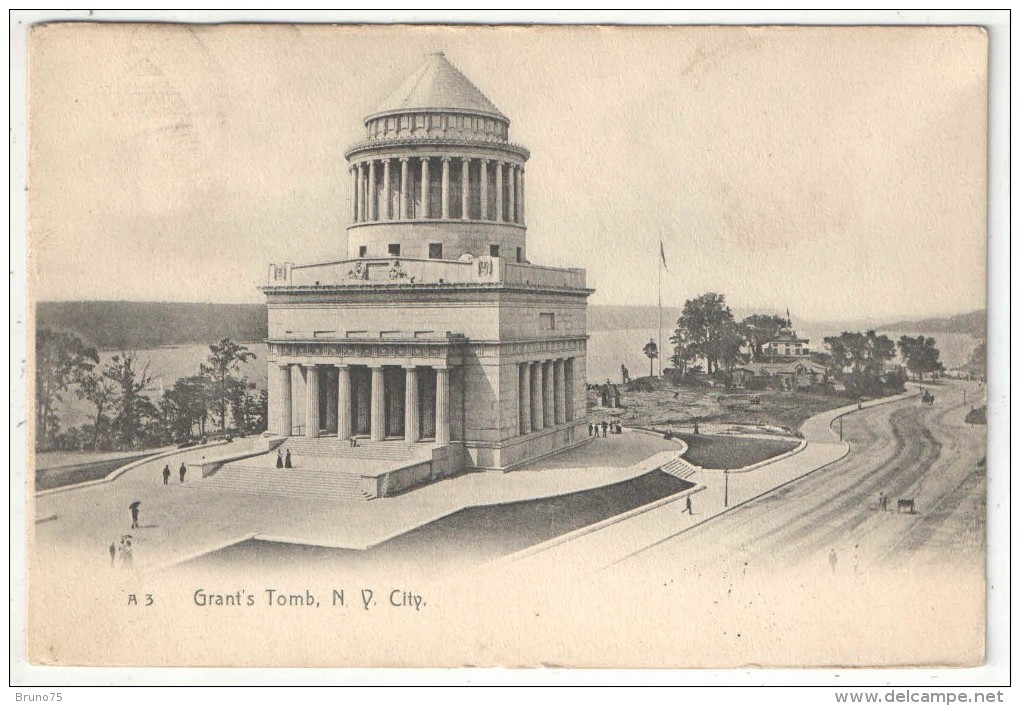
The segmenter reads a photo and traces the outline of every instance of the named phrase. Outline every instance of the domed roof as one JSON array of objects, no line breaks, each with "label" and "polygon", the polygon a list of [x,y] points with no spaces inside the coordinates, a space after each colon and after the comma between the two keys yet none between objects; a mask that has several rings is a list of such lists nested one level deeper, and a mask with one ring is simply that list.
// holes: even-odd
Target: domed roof
[{"label": "domed roof", "polygon": [[385,114],[400,113],[421,110],[437,110],[466,111],[485,114],[509,122],[508,118],[463,74],[448,61],[442,51],[429,55],[424,65],[415,72],[380,104],[380,105],[366,120]]}]

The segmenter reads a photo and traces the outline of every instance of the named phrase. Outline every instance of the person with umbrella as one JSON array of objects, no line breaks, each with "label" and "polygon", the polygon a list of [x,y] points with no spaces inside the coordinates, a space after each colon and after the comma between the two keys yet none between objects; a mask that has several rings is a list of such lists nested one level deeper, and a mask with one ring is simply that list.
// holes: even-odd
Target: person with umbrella
[{"label": "person with umbrella", "polygon": [[134,538],[130,535],[126,535],[121,538],[120,546],[121,562],[122,568],[133,568],[132,540]]},{"label": "person with umbrella", "polygon": [[135,501],[130,504],[129,508],[131,513],[132,519],[132,523],[131,528],[139,528],[138,520],[139,512],[141,501]]}]

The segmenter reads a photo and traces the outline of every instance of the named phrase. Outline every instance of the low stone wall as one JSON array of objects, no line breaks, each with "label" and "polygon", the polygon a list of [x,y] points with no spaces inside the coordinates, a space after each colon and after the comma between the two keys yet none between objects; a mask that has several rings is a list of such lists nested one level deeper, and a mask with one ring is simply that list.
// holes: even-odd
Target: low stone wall
[{"label": "low stone wall", "polygon": [[426,483],[433,479],[432,461],[425,461],[383,473],[378,476],[361,476],[361,489],[369,498],[380,498],[389,497]]},{"label": "low stone wall", "polygon": [[213,474],[227,463],[263,455],[281,445],[287,439],[264,437],[266,444],[256,444],[256,448],[241,452],[220,456],[213,459],[203,459],[196,463],[186,463],[189,474],[199,474],[203,478]]},{"label": "low stone wall", "polygon": [[464,444],[467,456],[465,463],[465,469],[492,470],[507,470],[542,458],[589,441],[586,430],[586,421],[578,420],[566,424],[506,440],[497,444],[483,444],[467,442]]}]

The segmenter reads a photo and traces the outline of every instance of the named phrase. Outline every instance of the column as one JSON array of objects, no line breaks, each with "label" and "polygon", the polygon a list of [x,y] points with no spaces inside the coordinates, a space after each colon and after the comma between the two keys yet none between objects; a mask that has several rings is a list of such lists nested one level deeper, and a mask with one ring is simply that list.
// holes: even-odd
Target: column
[{"label": "column", "polygon": [[391,160],[388,158],[383,160],[383,202],[379,210],[380,212],[379,216],[380,220],[391,220],[391,171],[390,164]]},{"label": "column", "polygon": [[421,157],[421,166],[422,188],[421,193],[422,207],[422,211],[418,218],[425,219],[429,218],[429,202],[430,198],[429,175],[429,157]]},{"label": "column", "polygon": [[450,218],[450,157],[442,157],[441,194],[441,218],[445,220]]},{"label": "column", "polygon": [[372,441],[382,441],[385,437],[385,405],[384,398],[385,392],[383,366],[371,366],[371,381],[372,385],[371,396],[371,410],[370,437]]},{"label": "column", "polygon": [[554,411],[555,401],[554,394],[553,365],[552,361],[545,361],[542,363],[543,371],[543,423],[545,427],[550,427],[554,426]]},{"label": "column", "polygon": [[489,160],[481,159],[480,162],[480,220],[488,220],[488,166]]},{"label": "column", "polygon": [[358,197],[357,222],[363,222],[365,219],[365,195],[364,179],[365,181],[364,166],[363,162],[357,165],[357,185]]},{"label": "column", "polygon": [[338,419],[337,414],[338,410],[337,401],[337,396],[338,390],[337,385],[334,381],[335,366],[326,366],[324,375],[326,384],[326,405],[325,409],[326,415],[326,422],[324,426],[326,429],[330,429],[337,425]]},{"label": "column", "polygon": [[309,438],[317,438],[319,434],[319,375],[318,367],[315,364],[306,366],[307,371],[306,382],[306,425],[305,436]]},{"label": "column", "polygon": [[435,403],[436,421],[435,444],[439,447],[448,445],[450,440],[449,419],[449,369],[445,367],[436,367],[436,388]]},{"label": "column", "polygon": [[378,209],[376,189],[376,177],[375,160],[369,161],[368,178],[368,199],[367,220],[378,220]]},{"label": "column", "polygon": [[519,167],[518,174],[519,181],[517,194],[518,210],[518,222],[523,225],[525,224],[525,182],[524,177],[525,171],[523,165]]},{"label": "column", "polygon": [[419,417],[418,384],[416,366],[406,366],[405,372],[404,431],[404,435],[406,443],[415,443],[419,441],[420,422]]},{"label": "column", "polygon": [[401,177],[399,199],[399,210],[398,219],[402,220],[408,218],[408,214],[407,210],[408,206],[408,167],[409,157],[400,158],[401,168]]},{"label": "column", "polygon": [[353,432],[352,428],[351,409],[352,404],[351,391],[351,378],[350,367],[342,364],[339,368],[337,395],[338,430],[337,435],[340,439],[349,439]]},{"label": "column", "polygon": [[507,181],[508,193],[507,222],[516,222],[515,181],[516,183],[516,167],[512,164],[508,164],[508,177]]},{"label": "column", "polygon": [[495,173],[496,179],[496,202],[495,219],[498,223],[503,221],[503,172],[504,162],[500,161],[496,163],[496,169]]},{"label": "column", "polygon": [[461,220],[467,220],[470,218],[470,158],[461,158]]},{"label": "column", "polygon": [[525,435],[531,432],[531,394],[530,363],[518,364],[519,374],[519,434]]},{"label": "column", "polygon": [[278,421],[278,435],[283,436],[290,436],[293,428],[292,417],[292,385],[291,366],[288,364],[279,365],[279,386],[278,386],[280,397],[280,417]]},{"label": "column", "polygon": [[574,365],[573,358],[565,360],[564,365],[565,383],[564,381],[565,393],[565,422],[574,422]]},{"label": "column", "polygon": [[557,359],[554,363],[554,393],[555,397],[554,422],[557,426],[566,423],[565,371],[565,363],[564,359]]},{"label": "column", "polygon": [[532,430],[539,431],[544,428],[543,397],[544,389],[542,364],[539,362],[530,364],[532,368],[531,373],[531,414]]},{"label": "column", "polygon": [[351,213],[351,223],[357,222],[358,191],[357,172],[356,168],[352,165],[349,170],[351,180],[351,201],[350,205]]}]

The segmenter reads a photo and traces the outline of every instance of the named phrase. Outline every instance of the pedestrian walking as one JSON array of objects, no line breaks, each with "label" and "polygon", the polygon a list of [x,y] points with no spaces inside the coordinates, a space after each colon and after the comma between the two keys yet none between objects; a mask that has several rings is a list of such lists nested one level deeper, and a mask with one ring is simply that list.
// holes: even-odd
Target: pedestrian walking
[{"label": "pedestrian walking", "polygon": [[589,437],[593,437],[593,426],[591,422],[589,422],[588,427],[588,431]]},{"label": "pedestrian walking", "polygon": [[165,465],[162,473],[163,477],[163,483],[166,487],[168,484],[171,473],[170,469],[168,464]]},{"label": "pedestrian walking", "polygon": [[110,564],[112,568],[115,564],[117,551],[117,547],[115,542],[111,542],[109,547]]},{"label": "pedestrian walking", "polygon": [[139,515],[140,501],[134,501],[129,507],[131,513],[132,519],[132,523],[131,528],[134,529],[139,527],[138,520]]},{"label": "pedestrian walking", "polygon": [[607,421],[603,420],[602,423],[602,427],[603,435],[604,439],[607,435],[607,432],[609,425]]},{"label": "pedestrian walking", "polygon": [[282,455],[282,451],[278,448],[277,453],[276,464],[276,468],[280,469],[284,467],[284,460]]},{"label": "pedestrian walking", "polygon": [[187,470],[186,465],[182,462],[179,469],[179,473],[180,483],[184,484]]},{"label": "pedestrian walking", "polygon": [[121,540],[120,551],[122,568],[133,568],[132,537],[129,535],[125,535]]},{"label": "pedestrian walking", "polygon": [[881,492],[879,496],[879,507],[882,512],[887,512],[887,497],[884,492]]},{"label": "pedestrian walking", "polygon": [[292,464],[291,453],[288,448],[285,455],[285,463],[284,461],[285,468],[293,468]]},{"label": "pedestrian walking", "polygon": [[687,495],[685,499],[685,507],[684,512],[690,515],[693,515],[692,506],[692,499],[690,495]]},{"label": "pedestrian walking", "polygon": [[835,573],[838,560],[836,553],[834,549],[830,549],[828,560],[833,574]]}]

